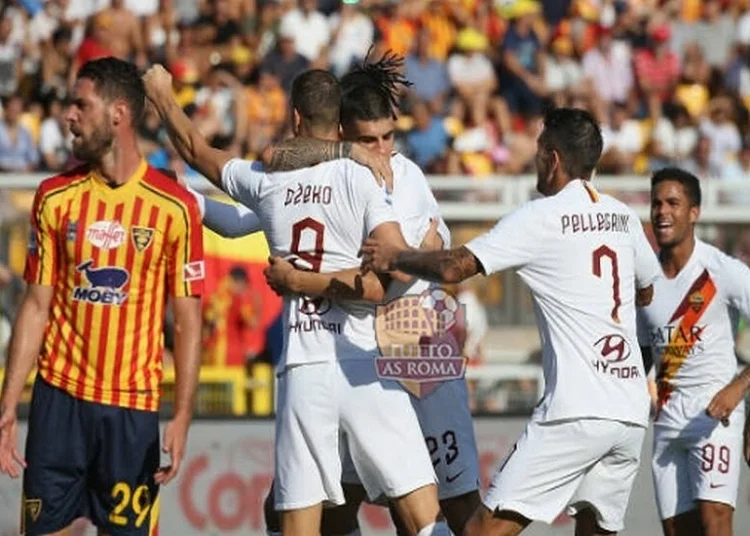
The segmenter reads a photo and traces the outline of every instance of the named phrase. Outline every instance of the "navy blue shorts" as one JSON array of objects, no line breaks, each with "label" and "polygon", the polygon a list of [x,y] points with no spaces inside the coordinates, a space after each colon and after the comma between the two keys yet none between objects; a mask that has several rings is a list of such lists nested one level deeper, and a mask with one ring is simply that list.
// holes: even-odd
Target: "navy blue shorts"
[{"label": "navy blue shorts", "polygon": [[160,462],[160,450],[158,413],[120,408],[80,400],[36,377],[29,415],[25,458],[28,466],[23,476],[22,533],[29,535],[42,535],[62,530],[78,517],[87,517],[101,530],[111,535],[146,536],[156,534],[158,517],[157,486],[153,478]]}]

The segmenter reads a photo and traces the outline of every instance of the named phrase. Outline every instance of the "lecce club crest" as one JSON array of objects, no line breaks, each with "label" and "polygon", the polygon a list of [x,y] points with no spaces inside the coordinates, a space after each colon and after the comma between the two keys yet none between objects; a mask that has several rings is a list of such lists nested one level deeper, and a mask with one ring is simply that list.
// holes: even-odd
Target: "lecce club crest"
[{"label": "lecce club crest", "polygon": [[151,244],[153,239],[154,231],[153,229],[144,227],[131,227],[131,235],[134,246],[140,252],[145,251]]}]

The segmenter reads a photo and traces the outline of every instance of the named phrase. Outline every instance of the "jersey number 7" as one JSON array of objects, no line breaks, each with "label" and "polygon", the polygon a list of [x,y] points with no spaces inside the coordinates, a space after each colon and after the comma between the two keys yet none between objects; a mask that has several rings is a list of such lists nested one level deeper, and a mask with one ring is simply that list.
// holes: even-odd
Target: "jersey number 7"
[{"label": "jersey number 7", "polygon": [[604,256],[610,260],[611,266],[613,285],[613,294],[614,306],[611,313],[611,317],[615,322],[620,323],[619,314],[619,309],[621,304],[620,291],[620,281],[619,274],[617,253],[604,244],[593,251],[592,256],[592,268],[595,276],[601,278],[602,276],[602,263]]}]

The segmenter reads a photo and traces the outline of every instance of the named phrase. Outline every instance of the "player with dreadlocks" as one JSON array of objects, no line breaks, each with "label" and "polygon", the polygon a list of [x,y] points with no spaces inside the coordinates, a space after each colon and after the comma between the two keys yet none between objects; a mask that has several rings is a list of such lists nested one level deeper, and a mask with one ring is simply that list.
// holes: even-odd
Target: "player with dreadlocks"
[{"label": "player with dreadlocks", "polygon": [[[389,182],[392,203],[399,217],[403,232],[411,246],[437,248],[449,244],[450,236],[446,226],[439,217],[437,204],[424,176],[417,166],[404,157],[393,153],[397,92],[406,82],[397,72],[404,60],[389,54],[377,62],[366,62],[341,81],[343,129],[346,139],[339,148],[312,138],[299,137],[273,146],[265,152],[267,168],[271,170],[286,170],[307,167],[338,156],[353,154],[352,147],[366,147],[390,164],[394,175]],[[388,481],[389,490],[377,486],[368,476],[373,470],[391,473],[395,467],[377,465],[377,452],[390,449],[388,445],[377,444],[378,423],[373,423],[372,441],[362,449],[375,456],[372,460],[360,457],[346,460],[351,467],[343,481],[353,485],[344,485],[353,494],[345,496],[351,508],[327,510],[323,517],[323,534],[343,534],[358,533],[357,510],[365,495],[363,486],[354,480],[361,476],[370,500],[385,499],[391,501],[403,521],[402,532],[414,536],[449,534],[450,530],[443,520],[428,525],[414,526],[417,520],[438,511],[438,492],[433,485],[424,484],[422,488],[405,487],[401,482],[410,482],[407,467],[397,468],[405,474]],[[437,411],[428,408],[428,399],[413,402],[423,408],[426,416],[421,420],[434,431],[430,439],[436,446],[432,459],[439,465],[449,465],[452,472],[442,480],[453,487],[445,498],[455,502],[473,492],[477,500],[460,510],[462,517],[453,516],[460,528],[478,502],[478,468],[476,462],[476,450],[468,407],[465,384],[460,380],[441,387],[429,400],[441,393],[443,404]],[[344,285],[340,273],[321,273],[299,272],[287,261],[273,258],[267,273],[269,282],[276,292],[320,296],[340,300],[347,298],[380,302],[387,296],[398,296],[407,291],[418,293],[429,285],[407,278],[401,283],[395,273],[390,284],[375,278],[382,287],[380,295],[369,293],[363,295],[335,293]],[[226,205],[197,196],[203,209],[205,226],[225,236],[240,236],[260,229],[258,218],[245,208]],[[454,414],[461,405],[465,408],[466,422],[448,423],[439,430],[429,419],[438,414]],[[268,534],[280,533],[279,518],[273,507],[272,493],[266,501]],[[364,412],[360,418],[366,427],[368,414]],[[413,449],[425,449],[425,444],[418,444]],[[374,274],[366,274],[362,279],[372,279]],[[434,460],[437,455],[442,461]]]},{"label": "player with dreadlocks", "polygon": [[[438,208],[424,175],[417,165],[402,155],[394,152],[394,139],[400,89],[412,85],[399,73],[404,59],[388,52],[378,61],[372,62],[368,59],[341,79],[342,98],[341,119],[345,140],[359,143],[390,159],[393,172],[392,199],[395,211],[399,217],[403,235],[412,247],[431,249],[450,247],[450,233],[438,213]],[[454,534],[462,534],[465,523],[480,503],[478,458],[465,379],[447,380],[436,390],[421,398],[411,397],[438,477],[441,508]],[[322,534],[352,534],[358,531],[357,514],[365,493],[352,464],[345,455],[343,479],[347,505],[325,511],[323,521]],[[288,287],[294,267],[278,259],[267,271],[268,282],[278,292],[306,292],[310,289]],[[407,282],[393,281],[389,287],[386,302],[407,295],[417,296],[432,287],[429,282],[414,279]],[[397,516],[393,515],[400,535],[406,533]],[[295,158],[294,152],[286,152],[285,158]]]}]

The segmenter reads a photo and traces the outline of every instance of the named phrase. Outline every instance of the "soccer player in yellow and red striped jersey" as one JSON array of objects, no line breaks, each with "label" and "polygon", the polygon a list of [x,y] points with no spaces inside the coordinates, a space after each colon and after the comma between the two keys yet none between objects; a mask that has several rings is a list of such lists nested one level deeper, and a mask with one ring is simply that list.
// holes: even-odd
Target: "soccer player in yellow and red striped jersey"
[{"label": "soccer player in yellow and red striped jersey", "polygon": [[[79,516],[89,517],[104,535],[152,535],[158,533],[158,486],[175,477],[185,446],[200,359],[200,296],[203,287],[204,269],[200,215],[195,199],[165,173],[149,167],[138,150],[135,129],[142,116],[145,103],[144,85],[134,65],[112,57],[86,63],[78,74],[67,118],[74,136],[73,155],[87,164],[42,182],[36,194],[25,276],[29,286],[16,323],[0,405],[0,470],[16,478],[19,466],[24,466],[22,532],[29,535],[58,533]],[[169,297],[175,313],[176,414],[165,430],[164,450],[172,456],[172,466],[160,470],[158,407],[162,366],[164,313]],[[16,452],[16,409],[25,381],[35,361],[39,367],[32,397],[25,460]]]}]

